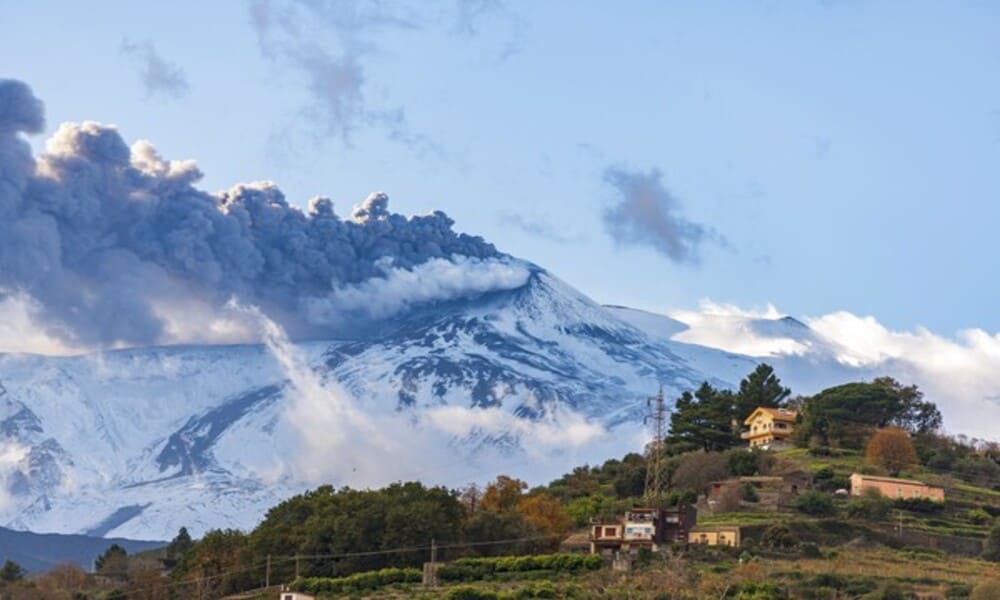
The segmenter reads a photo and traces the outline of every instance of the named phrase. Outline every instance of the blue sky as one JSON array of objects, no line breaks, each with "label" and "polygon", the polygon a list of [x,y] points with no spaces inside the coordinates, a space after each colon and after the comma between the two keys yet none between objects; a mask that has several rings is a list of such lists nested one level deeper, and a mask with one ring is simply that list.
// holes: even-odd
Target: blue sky
[{"label": "blue sky", "polygon": [[[888,327],[909,330],[921,325],[946,334],[968,326],[1000,331],[1000,287],[991,275],[1000,266],[993,235],[1000,216],[1000,36],[996,35],[1000,4],[985,2],[662,3],[533,2],[389,3],[378,13],[345,2],[317,12],[297,3],[183,2],[26,3],[0,0],[0,77],[22,79],[46,102],[47,132],[31,139],[38,151],[60,122],[90,119],[118,125],[126,139],[148,138],[167,158],[197,160],[210,192],[244,181],[274,180],[297,205],[316,195],[330,196],[342,216],[374,189],[390,193],[392,210],[408,213],[447,211],[460,230],[482,235],[503,250],[539,263],[597,300],[662,311],[695,306],[705,298],[752,308],[774,303],[786,314],[818,316],[840,310],[875,316]],[[609,172],[651,181],[660,172],[654,204],[698,231],[679,256],[670,256],[640,221],[616,240],[606,215],[625,201]],[[346,68],[331,78],[330,64]]]}]

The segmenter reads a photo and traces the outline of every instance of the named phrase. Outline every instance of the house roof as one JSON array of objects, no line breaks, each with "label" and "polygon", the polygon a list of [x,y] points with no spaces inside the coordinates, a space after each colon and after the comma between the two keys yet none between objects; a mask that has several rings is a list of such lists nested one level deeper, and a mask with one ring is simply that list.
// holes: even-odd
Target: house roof
[{"label": "house roof", "polygon": [[797,416],[797,411],[788,409],[764,407],[758,407],[745,419],[744,424],[749,425],[758,413],[765,413],[772,417],[772,419],[783,421],[794,422]]},{"label": "house roof", "polygon": [[864,480],[877,481],[902,484],[935,487],[937,486],[931,486],[922,481],[905,479],[893,478],[868,475],[857,473],[853,473],[852,477],[856,476]]},{"label": "house roof", "polygon": [[712,526],[702,525],[697,525],[689,530],[690,533],[710,532],[725,532],[740,531],[740,526],[734,525],[716,525]]}]

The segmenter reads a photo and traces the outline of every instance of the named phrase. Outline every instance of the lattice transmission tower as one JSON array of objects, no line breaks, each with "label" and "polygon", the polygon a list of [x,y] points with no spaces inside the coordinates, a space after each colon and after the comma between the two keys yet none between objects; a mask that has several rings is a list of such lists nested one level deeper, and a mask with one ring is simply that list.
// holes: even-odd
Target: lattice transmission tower
[{"label": "lattice transmission tower", "polygon": [[664,443],[666,410],[664,400],[662,384],[657,395],[647,399],[648,414],[644,419],[644,424],[650,425],[653,433],[653,438],[646,448],[646,473],[644,495],[645,502],[652,507],[663,508],[667,483],[665,453]]}]

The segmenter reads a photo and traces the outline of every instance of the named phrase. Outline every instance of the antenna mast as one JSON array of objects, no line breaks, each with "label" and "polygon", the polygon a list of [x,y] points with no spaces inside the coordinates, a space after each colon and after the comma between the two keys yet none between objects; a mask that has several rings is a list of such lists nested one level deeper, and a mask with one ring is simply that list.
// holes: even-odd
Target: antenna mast
[{"label": "antenna mast", "polygon": [[649,505],[659,508],[663,508],[665,491],[667,480],[665,472],[664,448],[665,426],[665,411],[662,383],[657,395],[647,399],[648,414],[644,419],[644,424],[652,424],[653,438],[646,448],[646,473],[644,499]]}]

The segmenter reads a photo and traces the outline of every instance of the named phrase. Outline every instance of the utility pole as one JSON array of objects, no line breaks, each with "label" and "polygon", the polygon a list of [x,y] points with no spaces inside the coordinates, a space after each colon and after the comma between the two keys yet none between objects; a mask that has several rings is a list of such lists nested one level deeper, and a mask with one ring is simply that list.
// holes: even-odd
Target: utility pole
[{"label": "utility pole", "polygon": [[270,553],[267,557],[266,563],[265,584],[265,588],[270,588],[271,562],[271,557]]},{"label": "utility pole", "polygon": [[436,542],[435,538],[432,538],[431,543],[431,563],[436,563],[437,551]]},{"label": "utility pole", "polygon": [[295,555],[295,578],[296,580],[300,578],[300,559],[299,555]]},{"label": "utility pole", "polygon": [[657,395],[647,399],[647,407],[650,411],[644,419],[644,424],[652,425],[653,439],[646,447],[646,474],[644,494],[644,500],[653,507],[659,508],[663,507],[665,488],[667,483],[665,471],[664,448],[665,426],[665,417],[666,411],[663,394],[662,384]]}]

